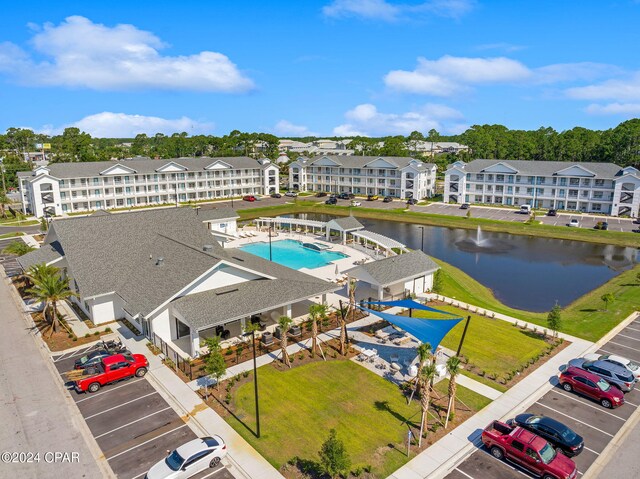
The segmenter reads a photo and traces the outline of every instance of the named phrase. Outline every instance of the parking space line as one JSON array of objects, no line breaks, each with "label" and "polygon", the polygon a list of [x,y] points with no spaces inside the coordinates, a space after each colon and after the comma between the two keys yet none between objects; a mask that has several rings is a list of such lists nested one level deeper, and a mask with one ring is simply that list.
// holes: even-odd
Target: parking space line
[{"label": "parking space line", "polygon": [[131,384],[133,384],[145,380],[142,378],[138,379],[129,380],[129,381],[122,385],[107,389],[98,393],[91,394],[91,395],[83,399],[76,401],[76,403],[79,403],[108,393],[113,391]]},{"label": "parking space line", "polygon": [[560,392],[555,390],[556,389],[552,389],[552,392],[559,394],[572,400],[589,407],[616,418],[624,422],[627,420],[623,418],[611,413],[607,411],[602,407],[597,407],[593,405],[589,404],[569,395]]},{"label": "parking space line", "polygon": [[601,454],[585,446],[583,446],[583,450],[584,449],[598,456]]},{"label": "parking space line", "polygon": [[156,390],[150,393],[142,396],[141,396],[129,401],[127,401],[111,408],[103,410],[101,412],[88,416],[85,417],[85,420],[88,420],[121,407],[129,404],[152,395],[158,394]]},{"label": "parking space line", "polygon": [[629,329],[635,331],[639,331],[640,333],[640,329],[631,327],[629,326],[628,326],[624,329]]},{"label": "parking space line", "polygon": [[91,345],[84,349],[80,350],[73,351],[69,353],[64,353],[55,360],[54,361],[54,362],[58,362],[61,360],[65,359],[69,359],[76,356],[82,356],[96,346],[97,345]]},{"label": "parking space line", "polygon": [[[226,468],[224,467],[220,467],[220,468],[201,478],[202,479],[207,479],[220,472]],[[471,476],[467,476],[470,477],[472,479]],[[462,472],[461,470],[460,472]]]},{"label": "parking space line", "polygon": [[612,344],[616,345],[620,347],[622,347],[633,350],[633,351],[637,351],[637,348],[632,347],[620,344],[613,341],[609,341],[610,344]]},{"label": "parking space line", "polygon": [[178,430],[187,426],[189,426],[185,423],[173,429],[163,433],[155,437],[143,442],[112,456],[106,459],[109,461],[118,457],[137,448],[155,440]]},{"label": "parking space line", "polygon": [[140,421],[148,418],[154,415],[158,414],[167,410],[171,409],[171,407],[170,406],[163,409],[154,412],[135,420],[116,428],[102,434],[93,437],[97,439],[104,436],[126,427]]},{"label": "parking space line", "polygon": [[507,459],[501,460],[495,458],[490,452],[483,449],[481,449],[483,452],[489,456],[494,460],[506,465],[506,466],[510,468],[514,471],[528,478],[532,477],[528,474],[524,472],[514,465]]},{"label": "parking space line", "polygon": [[604,434],[612,438],[615,436],[585,422],[579,420],[567,414],[561,412],[551,407],[546,405],[539,402],[535,403],[554,412],[561,415],[565,416],[579,423],[591,428]]},{"label": "parking space line", "polygon": [[618,336],[619,336],[630,339],[636,341],[640,341],[640,339],[629,336],[619,333]]},{"label": "parking space line", "polygon": [[146,472],[144,472],[140,474],[136,476],[130,479],[138,479],[142,477],[148,473]]},{"label": "parking space line", "polygon": [[625,398],[625,403],[630,405],[636,408],[640,407],[640,406],[630,402],[626,401],[626,400]]},{"label": "parking space line", "polygon": [[470,479],[474,479],[473,477],[456,467],[454,470],[462,474],[468,478]]}]

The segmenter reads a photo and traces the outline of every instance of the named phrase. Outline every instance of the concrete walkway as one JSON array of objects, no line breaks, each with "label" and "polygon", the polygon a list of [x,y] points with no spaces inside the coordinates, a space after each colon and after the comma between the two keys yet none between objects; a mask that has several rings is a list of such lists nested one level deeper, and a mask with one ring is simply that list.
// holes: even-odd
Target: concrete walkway
[{"label": "concrete walkway", "polygon": [[500,391],[462,374],[459,374],[456,379],[457,384],[462,386],[490,399],[495,400],[499,398],[503,393]]}]

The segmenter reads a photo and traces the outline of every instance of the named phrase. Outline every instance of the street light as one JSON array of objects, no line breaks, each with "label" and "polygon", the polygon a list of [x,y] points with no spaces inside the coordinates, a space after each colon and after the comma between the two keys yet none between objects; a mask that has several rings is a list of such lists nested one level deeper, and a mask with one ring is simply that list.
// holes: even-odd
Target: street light
[{"label": "street light", "polygon": [[419,229],[421,229],[421,251],[425,252],[424,251],[424,226],[418,226]]},{"label": "street light", "polygon": [[270,223],[269,228],[269,261],[273,261],[272,258],[272,235],[273,225],[274,224]]},{"label": "street light", "polygon": [[257,365],[256,356],[255,332],[259,325],[258,324],[250,323],[249,327],[245,327],[245,331],[244,335],[252,334],[251,335],[253,355],[254,386],[255,405],[256,413],[256,434],[257,438],[260,438],[260,425],[259,406],[258,383]]}]

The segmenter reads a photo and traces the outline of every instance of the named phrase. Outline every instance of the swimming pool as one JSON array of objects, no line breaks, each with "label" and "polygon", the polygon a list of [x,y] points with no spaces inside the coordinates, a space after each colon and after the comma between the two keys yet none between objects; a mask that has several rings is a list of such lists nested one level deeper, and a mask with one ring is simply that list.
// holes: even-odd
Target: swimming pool
[{"label": "swimming pool", "polygon": [[[273,241],[271,245],[273,261],[293,269],[307,268],[312,269],[328,265],[333,261],[347,257],[345,254],[332,251],[318,251],[303,247],[301,242],[288,239],[283,240]],[[269,260],[269,242],[259,242],[241,246],[239,249]]]}]

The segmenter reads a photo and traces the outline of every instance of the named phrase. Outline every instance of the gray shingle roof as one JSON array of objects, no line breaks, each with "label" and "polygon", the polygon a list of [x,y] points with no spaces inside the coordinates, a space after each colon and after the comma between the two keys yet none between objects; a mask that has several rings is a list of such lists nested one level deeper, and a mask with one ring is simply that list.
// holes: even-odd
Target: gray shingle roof
[{"label": "gray shingle roof", "polygon": [[185,296],[172,301],[172,305],[183,317],[188,326],[196,330],[208,329],[214,326],[296,302],[315,296],[334,291],[340,287],[324,282],[307,282],[290,279],[279,279],[277,280],[256,280]]},{"label": "gray shingle roof", "polygon": [[339,227],[343,231],[351,231],[365,228],[355,217],[351,216],[347,216],[345,217],[341,217],[333,219],[328,222],[328,226],[332,227],[335,225]]},{"label": "gray shingle roof", "polygon": [[[222,157],[218,158],[206,157],[183,157],[185,158],[164,159],[136,158],[117,161],[87,162],[52,163],[47,166],[50,170],[51,177],[60,178],[75,178],[99,176],[100,172],[117,165],[121,165],[134,169],[137,174],[152,174],[165,165],[172,162],[186,167],[188,172],[204,171],[205,167],[217,161],[228,163],[235,169],[252,169],[265,167],[259,161],[248,157]],[[33,176],[33,172],[20,172],[19,177]]]},{"label": "gray shingle roof", "polygon": [[432,163],[425,163],[420,160],[409,157],[372,156],[346,155],[322,155],[310,159],[303,157],[302,158],[306,167],[313,164],[322,158],[328,158],[340,165],[347,168],[363,168],[369,163],[378,159],[382,159],[395,166],[401,168],[408,166],[411,161],[418,161],[417,168],[421,170],[426,169],[430,169],[435,165]]},{"label": "gray shingle roof", "polygon": [[582,162],[544,161],[508,160],[482,159],[477,159],[467,163],[464,167],[464,171],[471,173],[480,173],[487,168],[496,164],[502,163],[515,169],[521,175],[528,175],[551,176],[560,171],[577,165],[594,173],[598,178],[607,179],[614,179],[622,169],[621,167],[612,163]]},{"label": "gray shingle roof", "polygon": [[36,264],[43,263],[47,264],[61,258],[64,254],[62,247],[58,241],[54,241],[49,244],[42,245],[41,247],[25,255],[18,257],[17,260],[21,267],[25,270],[31,266]]},{"label": "gray shingle roof", "polygon": [[433,272],[439,268],[437,264],[427,255],[420,250],[416,250],[411,252],[389,257],[384,259],[351,268],[344,273],[367,282],[378,285],[385,286],[425,274]]}]

